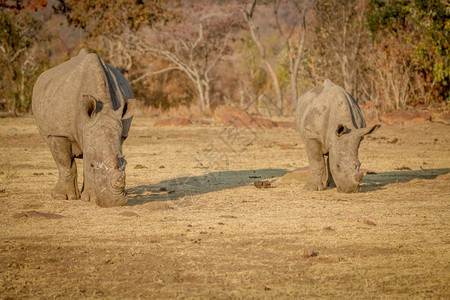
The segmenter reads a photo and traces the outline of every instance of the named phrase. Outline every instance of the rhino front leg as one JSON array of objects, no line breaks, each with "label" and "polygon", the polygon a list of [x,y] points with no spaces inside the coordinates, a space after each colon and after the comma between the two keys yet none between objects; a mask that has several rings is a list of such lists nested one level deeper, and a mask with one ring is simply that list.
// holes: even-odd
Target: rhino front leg
[{"label": "rhino front leg", "polygon": [[305,146],[309,162],[309,176],[305,185],[305,189],[315,191],[319,191],[324,190],[326,181],[327,173],[325,162],[325,159],[322,153],[322,148],[321,143],[315,140],[307,139],[305,142]]},{"label": "rhino front leg", "polygon": [[59,178],[58,182],[52,192],[52,196],[54,199],[63,200],[70,199],[68,200],[80,199],[80,193],[77,186],[77,169],[75,160],[72,154],[71,146],[71,142],[67,138],[63,137],[54,137],[49,137],[50,143],[49,142],[52,155],[57,165],[59,172]]},{"label": "rhino front leg", "polygon": [[325,187],[336,187],[336,185],[332,176],[332,175],[330,167],[330,160],[329,156],[327,156],[325,157],[326,163],[326,167],[327,165],[326,172],[326,173],[324,177],[323,178],[323,182]]},{"label": "rhino front leg", "polygon": [[93,189],[90,187],[86,185],[86,180],[84,177],[83,181],[83,185],[81,194],[81,198],[83,201],[92,202],[96,203],[98,200]]}]

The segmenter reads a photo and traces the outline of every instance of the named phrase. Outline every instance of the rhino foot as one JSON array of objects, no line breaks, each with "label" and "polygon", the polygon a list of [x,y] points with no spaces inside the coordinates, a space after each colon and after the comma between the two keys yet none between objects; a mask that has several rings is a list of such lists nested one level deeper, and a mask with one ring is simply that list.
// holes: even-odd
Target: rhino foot
[{"label": "rhino foot", "polygon": [[73,185],[73,182],[58,182],[51,194],[54,199],[57,200],[76,200],[80,198],[80,194],[78,188]]},{"label": "rhino foot", "polygon": [[88,202],[92,202],[96,203],[98,200],[98,198],[96,196],[92,195],[88,192],[87,191],[83,191],[82,196],[81,194],[81,199],[84,201]]},{"label": "rhino foot", "polygon": [[127,204],[127,198],[125,194],[118,198],[113,200],[110,199],[105,201],[106,200],[100,200],[100,199],[95,203],[99,206],[104,207],[109,207],[122,206]]},{"label": "rhino foot", "polygon": [[92,202],[96,204],[101,207],[107,207],[122,206],[126,204],[127,202],[127,197],[126,192],[123,192],[117,195],[112,195],[108,196],[102,195],[105,197],[98,197],[93,190],[84,190],[82,193],[81,198],[83,201]]},{"label": "rhino foot", "polygon": [[310,182],[305,184],[304,189],[308,190],[309,191],[323,191],[325,188],[322,183],[310,183]]}]

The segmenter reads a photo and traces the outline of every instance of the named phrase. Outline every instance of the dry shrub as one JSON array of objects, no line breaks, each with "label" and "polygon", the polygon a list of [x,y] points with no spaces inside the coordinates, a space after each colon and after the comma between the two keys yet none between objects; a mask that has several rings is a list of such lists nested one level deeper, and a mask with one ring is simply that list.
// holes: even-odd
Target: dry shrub
[{"label": "dry shrub", "polygon": [[151,59],[142,55],[140,60],[140,64],[134,66],[130,73],[132,73],[130,80],[135,96],[146,106],[159,109],[163,111],[172,107],[185,106],[189,106],[193,101],[195,96],[195,92],[191,83],[182,72],[175,70],[170,71],[154,75],[149,75],[141,80],[135,82],[135,79],[143,75],[148,69],[156,71],[164,69],[168,67],[168,64],[161,59],[155,58]]},{"label": "dry shrub", "polygon": [[193,104],[188,106],[184,105],[174,106],[164,109],[145,105],[141,104],[139,110],[143,115],[151,117],[156,117],[161,119],[174,118],[200,119],[205,117],[205,115],[197,104]]},{"label": "dry shrub", "polygon": [[382,44],[373,43],[372,50],[368,54],[368,60],[366,63],[370,64],[370,71],[366,73],[367,78],[366,83],[372,83],[369,89],[369,96],[375,108],[384,111],[392,109],[405,109],[410,98],[413,82],[413,76],[412,63],[408,55],[412,50],[405,45],[401,45],[396,38],[386,39]]}]

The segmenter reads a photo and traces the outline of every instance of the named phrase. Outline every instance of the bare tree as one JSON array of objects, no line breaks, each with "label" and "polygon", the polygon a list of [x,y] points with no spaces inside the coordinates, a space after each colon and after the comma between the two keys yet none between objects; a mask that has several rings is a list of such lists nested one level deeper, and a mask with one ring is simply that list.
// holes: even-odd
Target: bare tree
[{"label": "bare tree", "polygon": [[369,82],[376,82],[375,86],[370,92],[370,97],[377,109],[385,110],[394,109],[404,109],[409,99],[412,95],[414,88],[418,86],[411,75],[411,71],[413,68],[413,62],[409,59],[407,54],[413,51],[412,46],[402,45],[396,37],[385,37],[383,47],[378,46],[376,40],[372,44],[372,50],[362,57],[371,68],[367,70],[365,75]]},{"label": "bare tree", "polygon": [[265,48],[261,41],[258,28],[255,24],[253,20],[253,16],[256,6],[257,0],[253,0],[250,7],[250,10],[247,9],[247,2],[244,0],[236,0],[238,7],[246,22],[253,41],[257,47],[261,55],[264,64],[272,80],[276,95],[276,99],[277,113],[280,117],[283,113],[283,98],[281,89],[279,79],[273,67],[268,59]]},{"label": "bare tree", "polygon": [[367,42],[368,34],[364,26],[365,22],[365,18],[364,14],[367,8],[367,4],[365,0],[359,1],[337,0],[324,0],[316,2],[315,7],[315,35],[316,39],[315,44],[316,62],[323,71],[322,74],[342,84],[345,89],[357,98],[360,98],[363,94],[363,83],[360,72],[363,70],[360,57],[364,43]]},{"label": "bare tree", "polygon": [[132,69],[133,65],[133,54],[131,49],[123,42],[123,38],[119,35],[112,34],[110,35],[101,35],[95,40],[90,42],[94,45],[98,42],[100,45],[100,49],[106,50],[108,62],[112,64],[122,72],[127,73]]},{"label": "bare tree", "polygon": [[[55,9],[66,16],[69,23],[82,28],[87,32],[92,45],[98,45],[108,53],[108,60],[131,78],[137,70],[144,73],[130,82],[135,84],[149,76],[175,70],[180,71],[191,81],[198,93],[199,103],[203,111],[209,112],[211,108],[211,91],[213,83],[216,78],[214,72],[217,66],[230,49],[228,45],[230,33],[236,28],[233,19],[237,11],[228,9],[227,4],[214,4],[214,1],[187,1],[171,3],[167,0],[137,1],[117,1],[101,3],[97,5],[90,5],[89,1],[61,0]],[[136,57],[143,58],[143,53],[146,58],[156,56],[166,61],[169,65],[160,70],[153,69],[151,62],[143,66],[137,63]]]},{"label": "bare tree", "polygon": [[[276,24],[279,33],[282,38],[288,52],[291,94],[291,103],[295,107],[298,95],[298,84],[297,80],[299,71],[299,68],[302,57],[306,32],[306,14],[308,9],[307,4],[300,0],[275,0],[273,1]],[[286,34],[280,21],[280,7],[284,2],[290,3],[293,7],[298,15],[293,24],[288,25],[287,32]]]},{"label": "bare tree", "polygon": [[153,75],[172,70],[178,70],[183,72],[193,84],[198,92],[199,104],[202,110],[208,114],[211,110],[211,90],[214,77],[212,74],[213,70],[224,57],[229,49],[228,45],[230,36],[232,32],[236,27],[232,13],[221,12],[211,13],[198,17],[203,13],[198,11],[190,19],[197,17],[196,28],[190,23],[185,22],[171,28],[167,25],[159,30],[154,30],[148,29],[141,33],[141,36],[134,35],[134,44],[137,50],[141,52],[149,53],[164,59],[170,64],[167,68],[160,70],[149,70],[131,82],[134,83],[148,76]]},{"label": "bare tree", "polygon": [[17,12],[12,8],[7,8],[0,11],[0,65],[2,72],[2,77],[0,77],[0,94],[8,100],[3,100],[7,109],[14,115],[28,110],[30,106],[31,100],[32,89],[34,82],[45,64],[44,59],[37,59],[36,56],[42,57],[42,48],[35,46],[48,40],[51,38],[42,30],[42,22],[35,20],[28,12],[18,13],[22,1],[17,1]]}]

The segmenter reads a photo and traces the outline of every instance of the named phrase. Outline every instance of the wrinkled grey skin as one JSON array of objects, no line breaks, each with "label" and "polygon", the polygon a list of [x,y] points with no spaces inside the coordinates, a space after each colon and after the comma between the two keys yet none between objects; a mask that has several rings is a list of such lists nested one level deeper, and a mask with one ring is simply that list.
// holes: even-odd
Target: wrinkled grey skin
[{"label": "wrinkled grey skin", "polygon": [[[83,49],[77,56],[62,64],[46,71],[38,79],[33,90],[32,107],[39,131],[49,146],[59,171],[59,180],[52,192],[53,199],[80,199],[94,202],[100,206],[105,207],[124,205],[127,201],[125,190],[125,166],[126,162],[122,154],[122,143],[128,135],[134,111],[135,103],[130,85],[120,72],[108,65],[98,56]],[[77,172],[75,158],[83,158],[84,180],[81,196],[77,184]]]},{"label": "wrinkled grey skin", "polygon": [[295,115],[298,128],[305,142],[305,146],[310,166],[310,173],[305,188],[309,190],[322,190],[335,182],[338,192],[356,192],[360,190],[359,183],[364,175],[360,170],[360,163],[358,157],[358,151],[360,143],[364,136],[373,132],[381,125],[375,125],[369,128],[366,125],[360,109],[353,97],[343,89],[327,79],[323,84],[309,91],[300,97],[297,105]]}]

